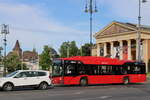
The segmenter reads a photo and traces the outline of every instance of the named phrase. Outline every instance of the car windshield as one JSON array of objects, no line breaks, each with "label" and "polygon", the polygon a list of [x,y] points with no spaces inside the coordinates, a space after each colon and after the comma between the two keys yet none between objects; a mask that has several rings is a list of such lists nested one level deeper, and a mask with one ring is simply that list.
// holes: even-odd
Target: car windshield
[{"label": "car windshield", "polygon": [[11,73],[7,75],[5,76],[7,77],[11,77],[15,75],[15,74],[19,72],[17,71]]}]

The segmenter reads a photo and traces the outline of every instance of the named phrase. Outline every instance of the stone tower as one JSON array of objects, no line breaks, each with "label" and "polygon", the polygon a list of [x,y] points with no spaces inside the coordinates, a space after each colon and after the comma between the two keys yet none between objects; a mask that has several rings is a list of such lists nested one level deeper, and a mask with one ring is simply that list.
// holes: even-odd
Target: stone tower
[{"label": "stone tower", "polygon": [[22,49],[20,47],[19,41],[17,40],[15,45],[13,49],[13,53],[14,51],[21,59],[22,57]]}]

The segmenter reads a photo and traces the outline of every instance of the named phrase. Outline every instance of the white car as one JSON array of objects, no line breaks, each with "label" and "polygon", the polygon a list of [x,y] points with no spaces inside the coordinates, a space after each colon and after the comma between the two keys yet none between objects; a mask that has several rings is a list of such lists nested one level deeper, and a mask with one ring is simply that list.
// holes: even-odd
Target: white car
[{"label": "white car", "polygon": [[48,88],[49,85],[52,85],[51,82],[50,76],[48,71],[36,70],[17,70],[19,71],[11,72],[13,73],[7,75],[6,77],[0,78],[0,88],[1,88],[5,91],[9,91],[13,90],[14,87],[22,87],[31,86],[35,88],[38,88],[43,90]]}]

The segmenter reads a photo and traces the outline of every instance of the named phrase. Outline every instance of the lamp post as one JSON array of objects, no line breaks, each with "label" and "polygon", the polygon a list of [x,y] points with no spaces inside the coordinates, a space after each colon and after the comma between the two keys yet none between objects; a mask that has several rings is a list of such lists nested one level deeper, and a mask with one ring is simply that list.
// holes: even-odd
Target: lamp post
[{"label": "lamp post", "polygon": [[146,0],[142,0],[143,1],[141,2],[141,0],[140,0],[139,1],[139,9],[138,22],[137,36],[138,47],[137,45],[138,54],[137,57],[137,61],[139,61],[140,63],[141,59],[141,17],[142,19],[141,14],[141,3],[147,3],[146,2],[148,1]]},{"label": "lamp post", "polygon": [[[85,11],[86,13],[90,13],[90,43],[92,47],[92,22],[93,18],[92,20],[93,14],[94,13],[98,12],[96,3],[96,0],[95,1],[94,3],[93,1],[95,0],[86,0]],[[93,4],[95,3],[95,5]]]},{"label": "lamp post", "polygon": [[9,26],[4,24],[2,26],[1,34],[4,34],[4,40],[3,38],[4,44],[4,60],[3,58],[4,66],[4,76],[6,76],[6,68],[7,70],[6,65],[6,50],[7,42],[6,35],[9,34]]},{"label": "lamp post", "polygon": [[67,57],[70,57],[70,42],[68,42],[67,49]]}]

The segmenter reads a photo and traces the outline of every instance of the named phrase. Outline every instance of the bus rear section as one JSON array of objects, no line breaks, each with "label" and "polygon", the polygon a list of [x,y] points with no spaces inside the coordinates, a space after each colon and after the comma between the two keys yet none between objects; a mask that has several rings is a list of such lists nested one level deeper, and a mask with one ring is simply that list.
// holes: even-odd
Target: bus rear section
[{"label": "bus rear section", "polygon": [[141,63],[136,62],[132,63],[127,63],[125,64],[126,68],[130,81],[130,83],[139,83],[147,81],[146,80],[146,68],[145,63]]},{"label": "bus rear section", "polygon": [[[109,58],[108,60],[104,62],[104,60],[102,61],[106,64],[99,63],[87,63],[82,60],[84,59],[60,59],[54,60],[53,69],[53,82],[54,84],[73,85],[81,85],[100,84],[104,84],[121,83],[127,84],[130,83],[136,83],[145,82],[146,80],[145,68],[145,64],[144,63],[128,62],[118,63],[112,64],[114,63],[109,63],[107,62],[112,62],[112,59]],[[94,60],[96,62],[97,59],[92,58],[92,60]],[[91,59],[90,60],[91,62]]]}]

